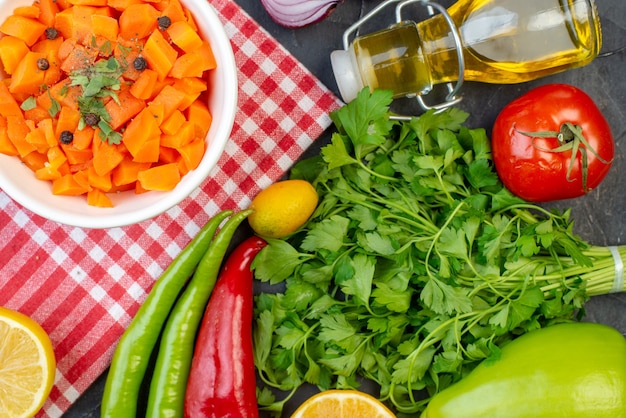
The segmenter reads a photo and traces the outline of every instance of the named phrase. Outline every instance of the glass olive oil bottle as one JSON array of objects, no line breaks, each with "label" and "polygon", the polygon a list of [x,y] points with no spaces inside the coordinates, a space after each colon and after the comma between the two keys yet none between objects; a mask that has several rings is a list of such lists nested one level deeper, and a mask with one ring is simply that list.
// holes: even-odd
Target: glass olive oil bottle
[{"label": "glass olive oil bottle", "polygon": [[437,14],[420,22],[402,21],[382,30],[355,38],[347,50],[332,52],[331,58],[336,78],[344,101],[351,101],[364,86],[392,90],[396,97],[427,94],[433,85],[462,79],[479,82],[505,84],[522,82],[588,64],[597,56],[601,47],[601,28],[594,0],[460,0],[446,10],[460,37],[464,66],[460,75],[458,53],[459,45],[452,34],[451,26],[443,14]]}]

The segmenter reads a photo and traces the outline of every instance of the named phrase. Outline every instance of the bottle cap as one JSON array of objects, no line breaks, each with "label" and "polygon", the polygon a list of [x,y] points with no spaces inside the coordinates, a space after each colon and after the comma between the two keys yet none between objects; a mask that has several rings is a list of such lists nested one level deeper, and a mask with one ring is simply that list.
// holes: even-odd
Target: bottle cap
[{"label": "bottle cap", "polygon": [[358,72],[356,60],[352,48],[349,50],[336,50],[331,52],[331,66],[342,98],[346,103],[351,101],[356,98],[358,94],[363,88],[364,84]]}]

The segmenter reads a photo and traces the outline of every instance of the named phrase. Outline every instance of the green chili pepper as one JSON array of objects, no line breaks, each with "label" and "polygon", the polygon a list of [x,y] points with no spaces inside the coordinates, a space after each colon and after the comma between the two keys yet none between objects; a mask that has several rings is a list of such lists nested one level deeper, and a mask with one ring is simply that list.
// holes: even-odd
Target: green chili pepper
[{"label": "green chili pepper", "polygon": [[218,233],[200,262],[192,279],[175,305],[168,319],[162,336],[154,371],[150,386],[146,417],[182,417],[184,404],[186,387],[191,365],[196,335],[206,306],[217,279],[223,261],[234,234],[239,226],[253,210],[244,210],[232,216]]},{"label": "green chili pepper", "polygon": [[142,382],[153,350],[172,307],[181,291],[207,250],[220,224],[233,213],[229,210],[225,210],[214,216],[188,245],[172,262],[157,281],[119,341],[115,351],[105,385],[101,408],[101,417],[114,418],[135,418],[140,387]]},{"label": "green chili pepper", "polygon": [[626,339],[615,329],[606,325],[591,323],[562,323],[524,334],[503,347],[499,360],[485,360],[464,378],[435,395],[420,418],[483,418],[496,417],[519,418],[609,418],[626,417]]}]

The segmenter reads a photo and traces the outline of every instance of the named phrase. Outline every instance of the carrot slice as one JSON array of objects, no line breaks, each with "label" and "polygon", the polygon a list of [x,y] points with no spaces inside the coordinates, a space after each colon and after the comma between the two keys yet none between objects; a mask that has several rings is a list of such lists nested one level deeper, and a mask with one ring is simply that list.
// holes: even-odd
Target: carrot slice
[{"label": "carrot slice", "polygon": [[161,191],[168,191],[174,189],[176,185],[180,182],[180,172],[176,163],[171,163],[149,168],[139,173],[138,174],[138,181],[143,189]]},{"label": "carrot slice", "polygon": [[22,6],[18,7],[13,10],[13,14],[19,16],[27,17],[29,18],[38,19],[39,17],[40,10],[39,9],[36,5],[31,5],[29,6]]},{"label": "carrot slice", "polygon": [[202,93],[208,89],[206,81],[201,78],[197,77],[186,77],[184,78],[178,79],[173,83],[173,87],[177,90],[185,94],[184,100],[179,104],[178,109],[183,110],[187,109],[195,100],[199,98]]},{"label": "carrot slice", "polygon": [[[0,126],[0,153],[11,156],[20,156],[18,151],[10,139],[9,139],[6,126]],[[4,120],[6,123],[6,118],[2,117]]]},{"label": "carrot slice", "polygon": [[25,119],[33,121],[35,124],[39,124],[42,121],[51,118],[47,110],[38,106],[24,111],[24,115]]},{"label": "carrot slice", "polygon": [[110,198],[102,191],[96,188],[95,188],[87,192],[87,203],[92,206],[104,208],[112,208],[113,204]]},{"label": "carrot slice", "polygon": [[56,14],[54,26],[62,35],[66,39],[73,39],[87,46],[92,36],[91,16],[97,13],[98,7],[83,5],[77,5],[62,10]]},{"label": "carrot slice", "polygon": [[59,9],[62,10],[69,8],[71,5],[68,0],[55,0],[58,5]]},{"label": "carrot slice", "polygon": [[25,140],[26,136],[30,131],[30,130],[22,116],[9,115],[6,117],[7,121],[7,134],[10,140],[22,158],[34,151],[37,148]]},{"label": "carrot slice", "polygon": [[212,116],[207,104],[201,100],[196,100],[188,107],[186,111],[187,115],[187,120],[193,123],[196,127],[196,132],[197,136],[204,138],[207,134],[209,130],[212,123]]},{"label": "carrot slice", "polygon": [[178,21],[176,22],[172,22],[170,26],[167,30],[167,32],[172,42],[182,50],[187,53],[192,52],[202,46],[203,41],[197,32],[187,21]]},{"label": "carrot slice", "polygon": [[217,67],[217,63],[214,55],[213,50],[209,42],[203,40],[202,46],[199,47],[195,52],[199,54],[203,57],[203,65],[202,65],[205,70],[209,70],[213,69]]},{"label": "carrot slice", "polygon": [[180,148],[179,149],[185,169],[185,173],[198,167],[201,161],[205,151],[205,142],[203,138],[196,138],[188,144]]},{"label": "carrot slice", "polygon": [[86,192],[90,191],[92,188],[89,183],[88,179],[88,175],[86,171],[87,170],[81,170],[74,172],[72,175],[74,179],[80,186],[84,188]]},{"label": "carrot slice", "polygon": [[157,121],[149,110],[144,109],[128,124],[126,129],[122,135],[122,141],[132,156],[135,157],[146,142],[160,135],[160,132]]},{"label": "carrot slice", "polygon": [[[146,111],[149,112],[156,123],[159,127],[165,119],[165,106],[161,103],[156,102],[152,102],[146,107]],[[162,134],[160,130],[158,130],[158,134]]]},{"label": "carrot slice", "polygon": [[159,11],[149,4],[144,3],[142,4],[131,4],[123,10],[119,18],[119,27],[120,35],[127,39],[142,39],[148,36],[156,30],[157,24],[157,19],[159,15]]},{"label": "carrot slice", "polygon": [[138,173],[148,169],[151,165],[151,163],[142,163],[134,161],[128,156],[126,156],[111,173],[112,185],[119,186],[131,184],[137,181]]},{"label": "carrot slice", "polygon": [[33,129],[28,132],[25,137],[24,140],[34,146],[36,151],[40,153],[45,153],[48,148],[48,144],[46,140],[45,133],[40,129]]},{"label": "carrot slice", "polygon": [[38,93],[44,82],[45,71],[38,69],[38,61],[41,59],[46,59],[46,55],[47,54],[29,51],[22,59],[14,70],[9,87],[10,92],[16,94],[23,94],[30,95]]},{"label": "carrot slice", "polygon": [[108,6],[120,12],[127,9],[132,5],[140,4],[143,3],[143,0],[108,0]]},{"label": "carrot slice", "polygon": [[44,39],[37,42],[31,49],[31,51],[36,52],[44,53],[50,67],[44,72],[44,83],[47,87],[57,83],[61,79],[63,75],[60,68],[60,60],[58,56],[58,52],[64,40],[60,37],[53,39]]},{"label": "carrot slice", "polygon": [[42,36],[46,29],[45,25],[36,19],[17,15],[10,15],[0,26],[0,32],[6,35],[11,35],[23,40],[28,46],[31,46]]},{"label": "carrot slice", "polygon": [[[74,71],[86,68],[93,65],[98,55],[97,49],[89,48],[81,44],[77,44],[73,39],[66,42],[60,47],[58,56],[61,61],[61,69],[68,74]],[[65,56],[65,48],[71,48],[68,55]]]},{"label": "carrot slice", "polygon": [[63,131],[68,131],[73,134],[77,130],[78,126],[81,116],[80,112],[76,109],[68,106],[63,106],[60,111],[58,116],[58,120],[56,125],[55,134],[59,139]]},{"label": "carrot slice", "polygon": [[137,98],[143,100],[147,100],[151,98],[156,94],[155,91],[156,84],[158,77],[158,73],[148,68],[143,70],[139,76],[131,86],[130,89],[130,93]]},{"label": "carrot slice", "polygon": [[149,64],[151,68],[157,72],[160,80],[164,79],[168,74],[174,63],[178,55],[177,51],[175,50],[163,36],[159,30],[153,31],[146,41],[143,51],[143,56]]},{"label": "carrot slice", "polygon": [[75,148],[82,150],[88,149],[91,145],[94,138],[95,130],[90,126],[86,126],[81,129],[77,129],[74,133],[72,143]]},{"label": "carrot slice", "polygon": [[34,172],[44,167],[47,161],[46,155],[36,152],[32,152],[22,157],[22,162],[30,169]]},{"label": "carrot slice", "polygon": [[74,166],[83,164],[87,163],[93,159],[94,154],[92,149],[86,149],[82,150],[77,148],[70,144],[70,145],[61,144],[61,147],[67,158],[70,165]]},{"label": "carrot slice", "polygon": [[35,177],[40,180],[44,180],[51,181],[61,178],[62,176],[58,169],[53,167],[49,165],[44,165],[43,167],[35,171]]},{"label": "carrot slice", "polygon": [[66,174],[70,173],[69,167],[66,156],[58,146],[50,147],[46,153],[48,164],[36,171],[36,176],[38,179],[51,181],[59,178]]},{"label": "carrot slice", "polygon": [[13,74],[14,71],[20,62],[29,51],[29,48],[23,40],[14,36],[7,36],[0,37],[0,61],[1,61],[5,72],[9,75]]},{"label": "carrot slice", "polygon": [[159,126],[162,132],[167,135],[173,135],[180,130],[182,126],[186,121],[186,119],[183,113],[177,109]]},{"label": "carrot slice", "polygon": [[55,122],[49,116],[48,118],[42,119],[37,125],[38,128],[42,130],[45,136],[47,142],[50,148],[49,147],[48,153],[55,148],[58,149],[58,142],[57,138],[55,134]]},{"label": "carrot slice", "polygon": [[119,27],[118,20],[113,17],[108,16],[101,14],[92,14],[91,17],[91,25],[94,35],[103,37],[112,42],[116,42],[119,34]]},{"label": "carrot slice", "polygon": [[165,163],[178,163],[180,159],[180,154],[176,149],[167,147],[160,146],[159,157],[160,162]]},{"label": "carrot slice", "polygon": [[77,5],[90,6],[107,6],[107,0],[67,0],[68,3],[75,6]]},{"label": "carrot slice", "polygon": [[108,174],[124,159],[124,155],[119,151],[115,145],[111,145],[105,142],[103,142],[94,153],[93,160],[93,164],[96,174],[102,176]]},{"label": "carrot slice", "polygon": [[86,186],[79,181],[80,177],[76,177],[72,174],[67,174],[55,180],[52,183],[52,193],[56,195],[64,195],[77,196],[82,195],[88,192],[89,190]]},{"label": "carrot slice", "polygon": [[178,149],[186,145],[194,139],[196,135],[195,136],[196,129],[194,124],[188,121],[185,121],[177,133],[170,135],[163,135],[161,138],[161,145],[165,147],[173,148]]},{"label": "carrot slice", "polygon": [[202,77],[205,68],[203,68],[203,57],[197,53],[192,52],[190,53],[186,53],[178,57],[174,63],[170,71],[170,76],[175,78],[196,77]]},{"label": "carrot slice", "polygon": [[58,12],[59,14],[59,7],[56,0],[39,0],[36,4],[40,10],[39,17],[39,21],[43,23],[47,27],[53,27],[55,22],[55,17]]},{"label": "carrot slice", "polygon": [[98,189],[104,192],[109,192],[113,186],[112,181],[112,177],[111,173],[109,173],[102,175],[97,174],[94,167],[92,165],[86,169],[88,175],[88,179],[89,183],[93,188]]},{"label": "carrot slice", "polygon": [[51,166],[58,169],[65,163],[67,162],[67,158],[63,150],[58,146],[53,146],[49,148],[46,154],[50,165]]},{"label": "carrot slice", "polygon": [[133,161],[147,163],[154,163],[158,162],[159,157],[160,153],[160,138],[156,136],[144,142],[140,148],[136,151],[133,157]]},{"label": "carrot slice", "polygon": [[110,100],[105,106],[106,111],[110,115],[110,119],[109,123],[112,129],[117,130],[132,118],[145,108],[145,102],[135,97],[130,93],[128,88],[127,88],[120,91],[118,95],[118,101]]},{"label": "carrot slice", "polygon": [[42,92],[37,98],[37,105],[49,110],[51,112],[51,116],[54,116],[52,111],[55,107],[60,106],[69,107],[78,110],[78,100],[82,93],[80,86],[71,86],[71,80],[67,79],[61,80],[46,91]]},{"label": "carrot slice", "polygon": [[152,103],[158,103],[164,105],[164,118],[168,118],[174,111],[179,108],[180,104],[184,101],[185,97],[185,93],[177,90],[177,89],[170,85],[167,85],[160,91],[154,99]]},{"label": "carrot slice", "polygon": [[179,0],[169,0],[166,6],[161,11],[161,16],[166,16],[170,18],[171,22],[186,21],[186,15],[182,6]]}]

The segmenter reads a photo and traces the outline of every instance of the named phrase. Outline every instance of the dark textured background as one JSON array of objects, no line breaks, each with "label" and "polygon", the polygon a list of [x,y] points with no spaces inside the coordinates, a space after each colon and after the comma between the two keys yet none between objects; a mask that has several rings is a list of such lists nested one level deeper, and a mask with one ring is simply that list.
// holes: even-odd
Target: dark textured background
[{"label": "dark textured background", "polygon": [[[553,82],[563,82],[575,85],[586,91],[596,102],[610,123],[615,138],[616,152],[612,170],[599,188],[582,198],[558,203],[559,207],[571,207],[576,231],[581,237],[595,245],[622,245],[626,243],[625,214],[626,196],[625,167],[626,145],[626,82],[623,77],[626,63],[626,28],[626,3],[622,0],[597,0],[603,30],[604,42],[601,56],[587,66],[532,82],[516,85],[489,85],[466,82],[463,87],[464,100],[458,106],[472,114],[467,124],[473,127],[484,127],[489,130],[498,112],[506,103],[535,86]],[[342,48],[342,37],[345,30],[380,2],[372,0],[344,0],[325,21],[305,28],[289,30],[276,25],[267,14],[258,0],[236,0],[239,4],[336,94],[339,95],[330,66],[329,54],[333,50]],[[593,298],[587,305],[587,319],[612,325],[626,335],[626,294],[615,294]],[[99,407],[106,373],[86,392],[63,417],[76,418],[99,417],[100,411]],[[329,138],[328,132],[309,150],[308,154],[315,153]],[[441,1],[442,6],[449,6],[452,1]]]}]

